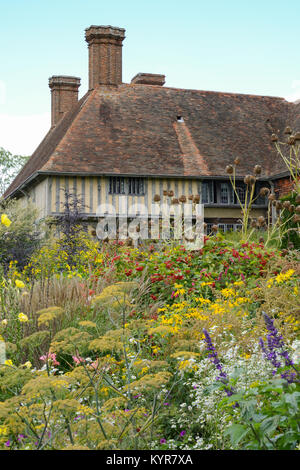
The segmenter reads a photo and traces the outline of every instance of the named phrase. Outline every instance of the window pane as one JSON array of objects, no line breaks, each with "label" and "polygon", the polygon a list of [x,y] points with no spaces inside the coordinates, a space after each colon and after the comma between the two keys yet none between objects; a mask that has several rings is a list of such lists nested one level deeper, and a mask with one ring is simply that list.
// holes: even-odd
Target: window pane
[{"label": "window pane", "polygon": [[[245,203],[245,195],[246,193],[245,188],[239,187],[237,187],[236,190],[237,193],[240,201],[242,204]],[[237,199],[237,203],[239,202]]]},{"label": "window pane", "polygon": [[124,178],[122,177],[110,177],[109,184],[109,190],[110,194],[124,194]]},{"label": "window pane", "polygon": [[202,203],[213,203],[214,198],[213,197],[213,182],[209,182],[205,181],[207,182],[202,182]]},{"label": "window pane", "polygon": [[229,194],[228,185],[226,183],[222,183],[221,185],[220,194],[220,202],[226,204],[230,203],[229,202]]}]

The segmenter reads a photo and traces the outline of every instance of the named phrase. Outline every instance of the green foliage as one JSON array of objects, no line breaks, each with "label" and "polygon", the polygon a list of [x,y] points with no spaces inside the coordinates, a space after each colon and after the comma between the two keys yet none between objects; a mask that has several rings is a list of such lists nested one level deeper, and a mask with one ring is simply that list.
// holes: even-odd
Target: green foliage
[{"label": "green foliage", "polygon": [[29,158],[28,156],[14,155],[8,151],[0,147],[0,197],[5,191],[9,185],[17,175],[21,169],[25,164]]},{"label": "green foliage", "polygon": [[225,433],[230,436],[232,444],[235,448],[241,446],[245,449],[292,450],[296,448],[299,442],[300,424],[300,388],[299,383],[288,384],[286,380],[275,378],[267,382],[260,383],[238,394],[234,394],[225,401],[233,406],[237,401],[239,405],[239,421],[231,425]]},{"label": "green foliage", "polygon": [[46,230],[42,223],[37,221],[38,217],[38,211],[32,203],[28,202],[24,205],[20,200],[14,200],[4,201],[2,200],[0,204],[0,211],[6,213],[13,222],[8,228],[1,224],[0,225],[0,264],[7,270],[11,261],[16,261],[20,270],[26,265],[34,251],[40,246],[41,242],[42,230]]},{"label": "green foliage", "polygon": [[[281,244],[281,248],[286,249],[292,247],[298,250],[300,249],[300,221],[298,220],[300,217],[300,212],[291,211],[287,209],[284,209],[281,214],[282,222],[283,227],[284,225],[284,233]],[[299,196],[294,192],[290,194],[282,197],[281,200],[282,202],[289,201],[290,203],[290,207],[296,209],[294,208],[300,207],[299,202]]]}]

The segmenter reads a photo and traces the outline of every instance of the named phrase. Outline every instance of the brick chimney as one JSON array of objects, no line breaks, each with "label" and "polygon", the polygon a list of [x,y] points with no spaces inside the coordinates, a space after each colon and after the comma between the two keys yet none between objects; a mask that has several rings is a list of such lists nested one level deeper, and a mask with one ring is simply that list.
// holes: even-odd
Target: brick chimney
[{"label": "brick chimney", "polygon": [[68,112],[75,106],[78,101],[78,91],[80,84],[80,78],[76,77],[68,76],[53,76],[49,78],[49,86],[51,90],[51,125],[52,127],[56,125],[64,115]]},{"label": "brick chimney", "polygon": [[131,81],[132,84],[141,84],[152,85],[163,86],[165,83],[165,75],[158,74],[144,73],[137,73],[139,74],[135,75]]},{"label": "brick chimney", "polygon": [[109,26],[91,26],[85,30],[85,36],[89,49],[89,89],[93,89],[99,85],[118,85],[122,83],[122,42],[125,37],[125,29]]}]

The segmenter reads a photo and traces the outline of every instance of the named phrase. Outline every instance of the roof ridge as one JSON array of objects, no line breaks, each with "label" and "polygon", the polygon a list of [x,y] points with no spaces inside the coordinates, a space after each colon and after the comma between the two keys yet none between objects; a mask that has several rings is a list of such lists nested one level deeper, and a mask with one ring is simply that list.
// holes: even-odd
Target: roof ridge
[{"label": "roof ridge", "polygon": [[239,96],[253,98],[261,98],[274,99],[282,101],[289,103],[284,97],[268,95],[262,95],[246,93],[227,92],[223,91],[206,90],[194,89],[184,88],[172,87],[156,85],[144,84],[126,83],[122,83],[122,85],[133,87],[141,87],[154,88],[157,90],[166,90],[185,91],[196,92],[202,94],[202,93],[207,94],[226,95],[233,96]]}]

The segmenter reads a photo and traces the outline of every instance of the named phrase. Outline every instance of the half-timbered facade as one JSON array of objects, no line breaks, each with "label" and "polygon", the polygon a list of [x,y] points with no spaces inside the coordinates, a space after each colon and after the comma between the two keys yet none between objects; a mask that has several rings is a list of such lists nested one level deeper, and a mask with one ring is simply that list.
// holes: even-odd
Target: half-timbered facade
[{"label": "half-timbered facade", "polygon": [[[224,168],[239,157],[240,162],[237,168],[237,190],[240,200],[244,201],[246,192],[243,180],[245,175],[253,172],[253,167],[258,163],[262,168],[257,187],[267,186],[279,191],[287,179],[284,164],[274,150],[270,137],[274,132],[281,137],[287,124],[297,130],[300,128],[300,103],[289,103],[282,98],[173,88],[164,87],[165,75],[138,73],[129,84],[122,83],[122,43],[126,32],[122,29],[109,26],[92,26],[85,31],[89,49],[89,90],[78,102],[79,77],[53,76],[48,80],[51,91],[51,129],[3,196],[22,198],[25,204],[29,197],[38,207],[41,217],[56,216],[63,212],[65,191],[74,192],[82,199],[85,218],[93,225],[102,216],[101,207],[104,203],[115,208],[116,216],[120,213],[119,196],[126,196],[128,216],[140,215],[141,206],[150,217],[156,195],[161,201],[171,205],[185,198],[186,203],[193,203],[195,197],[204,204],[204,215],[209,228],[214,223],[224,230],[239,229],[241,210]],[[267,203],[266,198],[258,197],[252,211],[255,217],[265,214]]]}]

